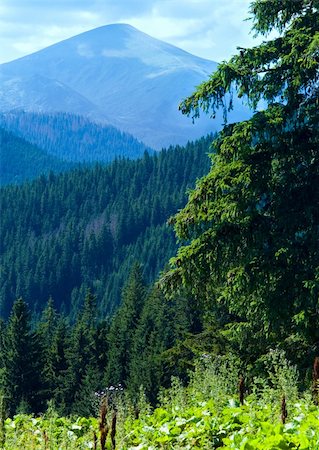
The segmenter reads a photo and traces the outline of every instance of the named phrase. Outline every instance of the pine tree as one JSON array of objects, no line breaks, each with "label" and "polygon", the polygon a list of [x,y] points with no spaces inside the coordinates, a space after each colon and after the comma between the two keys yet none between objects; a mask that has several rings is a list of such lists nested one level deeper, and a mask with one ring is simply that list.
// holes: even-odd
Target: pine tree
[{"label": "pine tree", "polygon": [[41,370],[40,362],[39,345],[35,333],[31,332],[30,314],[26,304],[21,298],[14,303],[6,330],[4,341],[3,361],[4,367],[3,388],[7,409],[10,415],[14,414],[17,410],[28,412],[29,409],[34,412],[38,412],[43,408],[42,404],[38,402],[38,393],[41,388],[40,374]]},{"label": "pine tree", "polygon": [[[84,398],[90,388],[92,393],[100,387],[101,381],[101,376],[98,369],[98,356],[96,352],[95,337],[95,332],[97,325],[97,319],[96,298],[88,289],[85,299],[83,307],[78,319],[72,331],[68,353],[68,371],[66,376],[67,390],[68,391],[67,400],[72,411],[75,410],[84,412],[83,407]],[[84,415],[89,415],[89,408]]]},{"label": "pine tree", "polygon": [[[318,2],[311,0],[264,1],[256,0],[251,5],[254,32],[265,36],[275,29],[280,35],[250,49],[239,49],[239,53],[226,62],[181,105],[182,112],[198,117],[200,109],[214,113],[218,107],[224,108],[225,117],[232,106],[231,99],[234,88],[255,109],[261,99],[266,105],[265,109],[254,113],[251,119],[240,123],[227,125],[215,143],[216,153],[212,157],[212,166],[209,174],[199,181],[196,188],[190,195],[187,206],[173,219],[177,235],[184,244],[172,262],[173,270],[163,278],[163,285],[173,290],[181,285],[186,285],[200,298],[206,311],[215,310],[224,323],[228,321],[228,334],[247,357],[257,354],[280,341],[290,350],[292,357],[300,356],[311,345],[318,350],[319,328],[317,311],[319,286],[319,209],[319,126],[319,42],[318,38],[319,20]],[[228,91],[231,97],[224,97]]]},{"label": "pine tree", "polygon": [[64,415],[67,414],[70,404],[70,400],[68,396],[69,387],[68,382],[68,374],[69,362],[67,357],[70,344],[70,331],[65,318],[63,317],[59,317],[56,327],[56,331],[53,338],[51,349],[51,356],[53,377],[50,381],[52,391],[50,393],[50,397],[53,401],[55,408],[60,415]]},{"label": "pine tree", "polygon": [[137,326],[138,322],[145,299],[146,291],[146,287],[143,280],[141,268],[138,264],[134,264],[128,281],[123,291],[122,299],[122,303],[118,311],[112,321],[108,338],[109,342],[108,361],[104,380],[106,385],[121,383],[126,384],[128,377],[129,363],[131,356],[134,332]]},{"label": "pine tree", "polygon": [[147,298],[142,311],[135,331],[133,337],[131,348],[129,366],[129,376],[127,384],[131,393],[131,397],[137,399],[142,385],[149,400],[155,404],[158,392],[163,380],[164,365],[162,359],[163,352],[170,346],[171,326],[168,315],[169,309],[162,294],[155,288]]},{"label": "pine tree", "polygon": [[58,317],[52,298],[50,298],[45,309],[43,311],[41,319],[36,328],[36,333],[41,346],[41,351],[42,359],[41,364],[42,368],[41,378],[43,386],[43,390],[41,394],[43,401],[47,401],[53,397],[53,393],[56,387],[55,367],[56,357],[55,341],[57,329]]}]

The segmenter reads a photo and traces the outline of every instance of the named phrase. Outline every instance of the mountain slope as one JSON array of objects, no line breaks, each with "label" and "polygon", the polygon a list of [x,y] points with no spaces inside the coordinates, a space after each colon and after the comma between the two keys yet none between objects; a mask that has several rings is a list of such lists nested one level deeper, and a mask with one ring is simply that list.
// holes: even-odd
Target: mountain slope
[{"label": "mountain slope", "polygon": [[18,112],[13,112],[0,114],[0,126],[5,128],[26,139],[30,142],[37,145],[45,150],[50,154],[54,155],[67,161],[82,162],[109,162],[119,157],[124,157],[134,159],[143,156],[145,151],[152,152],[152,150],[128,134],[120,131],[112,126],[97,124],[88,120],[87,118],[65,113],[53,113],[49,114]]},{"label": "mountain slope", "polygon": [[[197,57],[173,46],[153,38],[128,25],[118,24],[101,27],[66,40],[30,55],[0,66],[0,110],[23,109],[27,111],[67,111],[103,121],[130,133],[150,146],[157,148],[176,143],[183,143],[217,129],[223,120],[220,116],[214,122],[205,116],[194,125],[190,118],[184,117],[178,110],[178,105],[181,100],[192,93],[195,87],[208,77],[216,67],[216,63]],[[242,118],[249,113],[236,99],[233,119]]]},{"label": "mountain slope", "polygon": [[12,183],[20,183],[26,180],[34,178],[41,174],[45,174],[51,171],[60,172],[71,169],[74,165],[49,154],[40,148],[9,132],[0,127],[0,184],[4,185]]},{"label": "mountain slope", "polygon": [[88,285],[97,293],[99,303],[108,313],[118,303],[121,289],[134,261],[139,260],[144,266],[144,273],[148,281],[153,279],[177,250],[173,231],[166,224],[167,219],[186,203],[186,188],[194,186],[196,179],[208,171],[209,163],[208,152],[211,136],[185,147],[175,147],[150,156],[147,152],[141,160],[118,160],[105,167],[83,168],[59,175],[51,175],[20,186],[9,186],[1,189],[1,204],[0,251],[2,266],[0,285],[0,315],[7,316],[13,301],[21,295],[37,312],[51,295],[58,307],[70,312],[77,310]]}]

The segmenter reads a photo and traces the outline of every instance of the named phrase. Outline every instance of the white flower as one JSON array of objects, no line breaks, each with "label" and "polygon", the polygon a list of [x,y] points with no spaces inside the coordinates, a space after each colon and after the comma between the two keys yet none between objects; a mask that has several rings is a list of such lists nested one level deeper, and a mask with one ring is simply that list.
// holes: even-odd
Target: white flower
[{"label": "white flower", "polygon": [[68,438],[71,440],[76,440],[77,438],[77,436],[72,432],[74,431],[68,430],[67,433]]},{"label": "white flower", "polygon": [[169,427],[168,423],[166,423],[162,425],[159,429],[160,432],[162,433],[169,434]]}]

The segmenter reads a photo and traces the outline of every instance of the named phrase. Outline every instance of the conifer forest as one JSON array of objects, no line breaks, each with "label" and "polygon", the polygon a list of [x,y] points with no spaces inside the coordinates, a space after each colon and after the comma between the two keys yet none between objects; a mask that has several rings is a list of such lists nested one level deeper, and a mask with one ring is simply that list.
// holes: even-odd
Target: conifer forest
[{"label": "conifer forest", "polygon": [[[157,150],[127,131],[118,117],[114,127],[109,109],[104,124],[89,101],[62,83],[42,80],[41,89],[61,89],[70,109],[4,108],[3,92],[13,84],[12,80],[2,92],[0,75],[1,222],[0,227],[0,448],[11,450],[29,449],[58,450],[89,449],[149,450],[154,449],[319,450],[319,0],[252,0],[247,14],[256,39],[254,47],[237,47],[237,53],[223,62],[179,103],[180,116],[195,122],[222,114],[224,126],[200,138]],[[249,110],[249,115],[236,122],[229,120],[240,99]],[[72,104],[87,108],[88,115],[74,114]],[[158,75],[147,75],[156,84]],[[111,55],[118,58],[120,46]],[[169,109],[168,97],[162,100]]]}]

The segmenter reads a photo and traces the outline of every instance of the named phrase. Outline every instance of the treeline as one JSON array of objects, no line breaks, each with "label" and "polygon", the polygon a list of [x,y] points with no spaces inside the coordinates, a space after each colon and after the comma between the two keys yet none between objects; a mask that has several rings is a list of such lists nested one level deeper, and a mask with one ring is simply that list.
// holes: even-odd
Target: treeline
[{"label": "treeline", "polygon": [[1,189],[1,204],[2,220],[0,234],[0,250],[2,263],[0,313],[2,317],[7,317],[15,299],[22,297],[29,303],[34,317],[42,308],[51,295],[57,309],[74,317],[83,302],[87,288],[91,288],[96,293],[99,307],[108,314],[119,304],[120,292],[132,264],[136,259],[142,263],[145,277],[148,282],[154,279],[177,249],[173,232],[166,224],[167,219],[186,203],[186,190],[194,186],[195,180],[208,170],[209,162],[207,155],[212,138],[208,136],[195,143],[188,144],[186,148],[174,147],[151,156],[147,153],[138,161],[118,160],[105,167],[83,168],[57,175],[53,174],[19,186],[8,186]]},{"label": "treeline", "polygon": [[75,165],[75,163],[64,161],[55,156],[49,154],[35,145],[31,144],[23,139],[16,136],[12,133],[7,131],[0,127],[0,160],[1,166],[0,185],[15,184],[21,183],[27,180],[35,178],[41,174],[47,174],[51,171],[56,172],[61,172],[72,169]]},{"label": "treeline", "polygon": [[18,412],[30,412],[37,413],[45,411],[50,400],[60,415],[76,414],[88,416],[96,414],[96,399],[93,393],[120,386],[128,393],[133,402],[138,400],[141,385],[150,401],[155,402],[159,387],[168,385],[171,375],[185,376],[186,372],[180,365],[170,364],[168,350],[189,333],[196,331],[196,314],[191,302],[181,296],[167,302],[156,287],[148,288],[143,279],[140,267],[136,263],[132,269],[128,282],[123,291],[121,305],[111,323],[98,312],[95,296],[89,291],[73,325],[62,314],[58,314],[53,305],[52,299],[48,301],[39,321],[34,325],[27,305],[21,298],[14,303],[8,322],[1,323],[0,336],[0,391],[3,395],[6,415],[13,415]]},{"label": "treeline", "polygon": [[43,149],[49,154],[66,161],[79,162],[110,162],[116,158],[123,157],[133,159],[142,157],[145,151],[152,152],[152,150],[136,139],[132,135],[123,132],[112,126],[99,124],[92,122],[86,118],[72,114],[64,113],[54,113],[48,114],[18,111],[5,113],[0,114],[0,126],[10,131]]}]

